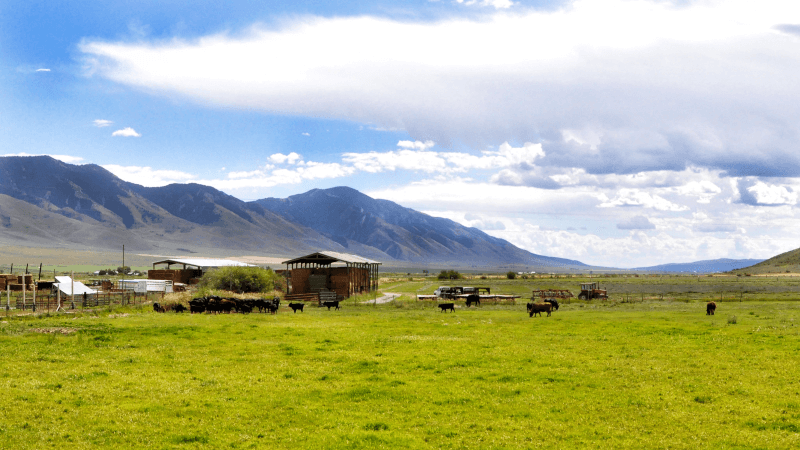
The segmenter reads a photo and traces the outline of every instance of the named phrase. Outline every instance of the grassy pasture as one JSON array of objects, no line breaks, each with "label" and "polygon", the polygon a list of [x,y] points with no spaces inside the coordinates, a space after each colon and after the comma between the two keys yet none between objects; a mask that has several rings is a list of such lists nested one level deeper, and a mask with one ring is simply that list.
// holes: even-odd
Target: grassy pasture
[{"label": "grassy pasture", "polygon": [[381,289],[388,292],[395,292],[412,296],[430,294],[439,286],[489,286],[492,293],[521,295],[523,300],[529,298],[533,289],[568,289],[577,297],[580,290],[580,284],[587,282],[599,282],[601,289],[606,289],[611,301],[639,301],[646,300],[695,301],[744,301],[787,301],[800,300],[800,276],[768,276],[748,277],[726,276],[664,276],[658,277],[646,276],[634,277],[616,276],[591,278],[584,276],[574,275],[569,277],[562,275],[557,278],[543,277],[510,280],[497,276],[484,279],[473,277],[465,280],[441,281],[431,277],[425,278],[396,275],[387,275],[382,278]]},{"label": "grassy pasture", "polygon": [[310,307],[304,313],[205,315],[154,314],[146,308],[116,308],[57,315],[7,317],[0,325],[0,448],[528,448],[687,448],[772,449],[800,447],[800,347],[798,340],[800,303],[746,301],[720,304],[716,316],[706,316],[702,302],[571,303],[549,317],[528,318],[523,305],[458,308],[455,313],[439,313],[431,303],[411,300],[374,306],[347,304],[340,312]]}]

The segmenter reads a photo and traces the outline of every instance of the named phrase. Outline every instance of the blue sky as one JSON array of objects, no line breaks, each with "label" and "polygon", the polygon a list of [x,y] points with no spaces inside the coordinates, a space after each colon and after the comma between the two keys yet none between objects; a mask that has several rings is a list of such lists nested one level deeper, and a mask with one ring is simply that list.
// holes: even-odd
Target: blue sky
[{"label": "blue sky", "polygon": [[705,259],[767,257],[800,247],[797,204],[800,199],[800,86],[800,5],[787,1],[594,0],[560,1],[463,0],[367,2],[263,2],[91,1],[6,1],[0,4],[0,144],[4,155],[50,154],[73,164],[99,164],[126,180],[152,186],[178,182],[205,183],[245,200],[289,195],[341,184],[479,229],[539,254],[579,259],[587,263],[629,267]]}]

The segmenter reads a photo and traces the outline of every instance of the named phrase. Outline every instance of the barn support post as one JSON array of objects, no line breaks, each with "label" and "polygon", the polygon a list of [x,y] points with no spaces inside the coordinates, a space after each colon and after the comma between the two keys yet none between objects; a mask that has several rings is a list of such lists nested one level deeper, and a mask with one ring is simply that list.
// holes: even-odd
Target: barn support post
[{"label": "barn support post", "polygon": [[74,298],[74,271],[71,271],[71,293],[70,297],[71,301],[71,309],[75,309]]}]

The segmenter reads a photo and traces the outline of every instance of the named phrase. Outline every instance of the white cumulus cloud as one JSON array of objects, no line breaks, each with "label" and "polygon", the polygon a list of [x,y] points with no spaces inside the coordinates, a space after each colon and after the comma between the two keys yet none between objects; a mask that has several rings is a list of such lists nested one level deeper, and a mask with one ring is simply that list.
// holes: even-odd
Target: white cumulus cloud
[{"label": "white cumulus cloud", "polygon": [[97,119],[93,121],[94,126],[99,127],[106,127],[111,125],[115,122],[109,120],[101,119]]},{"label": "white cumulus cloud", "polygon": [[630,206],[631,207],[642,207],[665,211],[684,211],[689,209],[688,207],[674,203],[656,194],[636,189],[620,189],[614,198],[600,204],[599,207],[605,208]]},{"label": "white cumulus cloud", "polygon": [[148,166],[126,166],[110,164],[101,166],[118,177],[125,181],[149,187],[156,187],[163,186],[174,183],[181,183],[194,182],[197,177],[192,174],[176,170],[154,169]]},{"label": "white cumulus cloud", "polygon": [[137,132],[132,128],[130,127],[126,127],[126,128],[115,131],[112,134],[112,136],[117,137],[117,136],[126,137],[141,137],[141,134]]}]

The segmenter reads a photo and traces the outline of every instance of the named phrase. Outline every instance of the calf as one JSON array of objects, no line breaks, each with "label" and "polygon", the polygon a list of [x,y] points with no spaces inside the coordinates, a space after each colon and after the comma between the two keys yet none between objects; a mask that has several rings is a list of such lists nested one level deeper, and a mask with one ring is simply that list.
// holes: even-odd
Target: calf
[{"label": "calf", "polygon": [[302,312],[303,312],[304,304],[302,303],[289,303],[288,306],[292,309],[295,314],[297,310],[300,310]]},{"label": "calf", "polygon": [[707,315],[714,315],[715,313],[716,307],[716,303],[714,302],[708,302],[707,305]]},{"label": "calf", "polygon": [[162,313],[166,312],[166,309],[158,303],[156,302],[157,303],[153,303],[153,308],[154,312],[158,312]]},{"label": "calf", "polygon": [[472,294],[467,297],[466,302],[466,306],[470,308],[471,304],[475,304],[476,306],[480,306],[480,299],[479,295],[473,294]]},{"label": "calf", "polygon": [[339,310],[340,309],[338,300],[334,301],[325,301],[322,306],[327,307],[329,311],[331,307],[335,307],[335,310]]},{"label": "calf", "polygon": [[441,310],[441,312],[445,312],[448,310],[454,312],[454,303],[441,303],[443,304],[438,304],[438,306]]},{"label": "calf", "polygon": [[548,303],[552,305],[553,309],[557,311],[559,308],[559,304],[557,300],[555,299],[546,299],[545,298],[544,303]]},{"label": "calf", "polygon": [[540,317],[542,312],[547,312],[547,316],[551,315],[552,308],[553,308],[551,304],[547,303],[531,303],[529,310],[529,317],[534,317],[537,313]]}]

